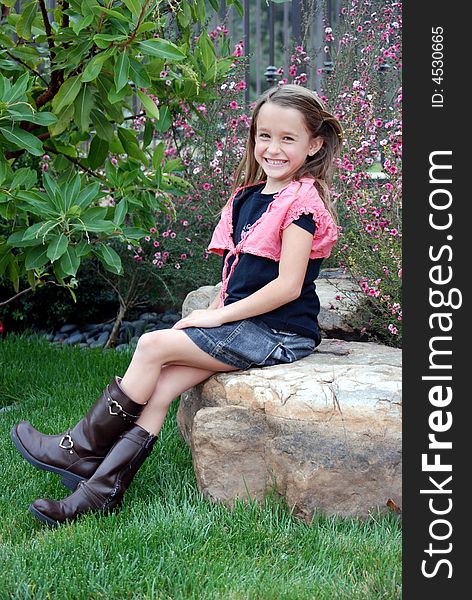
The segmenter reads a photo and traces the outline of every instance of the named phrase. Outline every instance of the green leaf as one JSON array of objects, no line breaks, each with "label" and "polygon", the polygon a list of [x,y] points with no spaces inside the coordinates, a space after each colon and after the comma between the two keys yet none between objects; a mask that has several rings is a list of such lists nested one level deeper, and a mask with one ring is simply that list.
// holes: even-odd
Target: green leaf
[{"label": "green leaf", "polygon": [[91,249],[91,245],[85,240],[81,240],[75,247],[77,255],[79,258],[86,256],[90,253]]},{"label": "green leaf", "polygon": [[80,76],[74,76],[66,80],[61,86],[58,92],[52,100],[52,106],[55,113],[57,114],[61,112],[61,110],[69,106],[73,103],[79,92],[81,87],[81,80]]},{"label": "green leaf", "polygon": [[115,64],[115,68],[114,79],[116,91],[119,91],[128,83],[130,67],[129,59],[126,50],[124,50],[117,56]]},{"label": "green leaf", "polygon": [[34,238],[27,240],[23,239],[25,232],[24,230],[19,230],[10,235],[7,240],[7,244],[12,247],[17,248],[32,246],[37,246],[38,240]]},{"label": "green leaf", "polygon": [[72,28],[75,34],[78,36],[81,30],[89,26],[92,22],[94,18],[94,14],[88,14],[81,19],[72,23]]},{"label": "green leaf", "polygon": [[44,154],[43,144],[39,139],[30,133],[23,130],[17,127],[15,127],[8,129],[0,127],[0,131],[9,142],[20,148],[25,149],[31,154],[38,156]]},{"label": "green leaf", "polygon": [[26,40],[30,40],[32,36],[31,29],[36,15],[38,3],[35,0],[27,4],[21,6],[21,14],[19,18],[16,23],[16,31],[19,37]]},{"label": "green leaf", "polygon": [[82,209],[87,208],[94,200],[100,197],[99,189],[100,191],[100,183],[92,183],[84,188],[79,194],[76,200],[76,204]]},{"label": "green leaf", "polygon": [[88,85],[84,85],[77,96],[74,102],[74,119],[80,130],[82,132],[88,131],[90,118],[90,114],[91,110],[94,105],[94,97]]},{"label": "green leaf", "polygon": [[121,90],[117,91],[116,90],[114,86],[112,86],[108,94],[107,98],[108,100],[112,105],[123,100],[129,93],[129,86],[125,85]]},{"label": "green leaf", "polygon": [[74,173],[70,180],[66,184],[63,189],[63,193],[62,194],[65,199],[66,206],[66,210],[69,210],[76,202],[80,191],[81,183],[81,178],[78,173]]},{"label": "green leaf", "polygon": [[100,10],[101,12],[106,14],[110,17],[126,23],[130,22],[128,16],[123,14],[118,11],[111,9],[106,8],[101,6]]},{"label": "green leaf", "polygon": [[46,191],[49,199],[54,198],[58,190],[58,186],[56,181],[51,177],[49,173],[45,172],[43,175],[43,184]]},{"label": "green leaf", "polygon": [[204,29],[201,34],[197,43],[197,47],[200,53],[201,58],[206,71],[208,71],[214,63],[216,59],[216,56],[214,46],[207,32]]},{"label": "green leaf", "polygon": [[48,246],[47,251],[47,256],[51,262],[55,262],[57,260],[66,252],[68,245],[69,241],[67,237],[63,232],[53,237]]},{"label": "green leaf", "polygon": [[140,148],[136,139],[129,129],[118,127],[118,136],[121,143],[123,147],[125,152],[130,156],[140,161],[145,164],[147,164],[147,158],[144,152]]},{"label": "green leaf", "polygon": [[170,41],[159,38],[151,38],[151,39],[139,42],[137,45],[138,50],[144,54],[150,56],[154,56],[178,62],[185,59],[186,55],[174,44]]},{"label": "green leaf", "polygon": [[152,85],[151,80],[144,66],[132,57],[130,57],[129,60],[130,68],[129,75],[131,80],[139,87],[146,89]]},{"label": "green leaf", "polygon": [[11,172],[11,168],[9,164],[6,160],[4,160],[2,155],[0,153],[0,185],[2,184]]},{"label": "green leaf", "polygon": [[56,123],[58,119],[57,116],[49,112],[37,112],[33,114],[32,119],[28,119],[29,121],[39,125],[46,126],[52,125],[52,124]]},{"label": "green leaf", "polygon": [[128,211],[128,204],[126,198],[124,198],[116,205],[115,210],[115,212],[113,220],[115,224],[119,226],[123,224],[125,218]]},{"label": "green leaf", "polygon": [[140,15],[142,8],[142,2],[139,0],[123,0],[123,1],[126,6],[134,16],[138,17]]},{"label": "green leaf", "polygon": [[8,267],[11,262],[15,260],[15,257],[13,253],[3,245],[4,246],[0,246],[1,253],[0,251],[0,277],[3,276]]},{"label": "green leaf", "polygon": [[58,214],[57,209],[49,202],[49,198],[44,194],[40,194],[37,192],[25,191],[21,190],[15,194],[17,199],[24,201],[28,204],[27,210],[41,218],[48,217],[55,218]]},{"label": "green leaf", "polygon": [[71,104],[62,111],[58,116],[57,122],[50,126],[49,131],[52,137],[55,137],[61,134],[66,129],[73,118],[75,110],[75,104]]},{"label": "green leaf", "polygon": [[89,166],[93,169],[99,168],[103,163],[108,153],[109,146],[109,142],[100,138],[97,134],[93,138],[89,148],[88,161]]},{"label": "green leaf", "polygon": [[100,73],[104,63],[110,56],[111,52],[107,51],[98,54],[93,57],[90,61],[82,74],[81,78],[82,82],[87,82],[92,81],[96,79]]},{"label": "green leaf", "polygon": [[152,158],[152,163],[155,170],[159,169],[161,165],[161,163],[164,157],[164,151],[165,151],[163,142],[161,142],[155,147]]},{"label": "green leaf", "polygon": [[[237,10],[237,11],[241,18],[244,16],[244,8],[240,0],[233,0],[232,3],[233,4],[234,4]],[[277,3],[281,3],[287,1],[285,0],[277,0]]]},{"label": "green leaf", "polygon": [[154,131],[154,127],[153,124],[150,119],[146,119],[146,121],[143,134],[142,146],[143,148],[147,148],[151,142],[153,138]]},{"label": "green leaf", "polygon": [[143,106],[148,117],[151,118],[159,119],[159,109],[151,98],[140,90],[137,90],[137,94]]},{"label": "green leaf", "polygon": [[14,172],[14,176],[12,181],[10,185],[10,190],[15,190],[23,185],[27,188],[31,187],[35,184],[37,179],[37,175],[36,171],[26,167],[22,167]]},{"label": "green leaf", "polygon": [[128,39],[126,35],[114,34],[97,34],[93,36],[94,43],[100,48],[103,49],[107,49],[115,42],[123,42]]},{"label": "green leaf", "polygon": [[37,269],[42,267],[48,262],[47,251],[47,246],[43,245],[39,245],[26,252],[25,261],[25,268],[28,270]]},{"label": "green leaf", "polygon": [[95,220],[91,222],[86,222],[84,219],[82,224],[74,224],[74,230],[77,231],[89,231],[87,232],[109,235],[113,234],[117,232],[117,226],[113,222],[105,220]]},{"label": "green leaf", "polygon": [[15,102],[22,98],[24,99],[25,93],[29,86],[30,81],[30,77],[29,73],[24,73],[16,82],[13,86],[9,87],[8,91],[5,92],[2,98],[2,102],[6,104]]},{"label": "green leaf", "polygon": [[109,246],[102,244],[101,243],[95,252],[98,257],[104,265],[106,269],[114,273],[118,274],[122,274],[122,265],[120,257],[114,249]]},{"label": "green leaf", "polygon": [[123,230],[123,234],[126,239],[133,240],[139,240],[143,238],[148,235],[149,232],[143,229],[136,227],[124,227]]},{"label": "green leaf", "polygon": [[79,0],[81,7],[81,14],[85,15],[92,14],[99,14],[101,7],[97,1],[98,0],[82,0],[82,2]]},{"label": "green leaf", "polygon": [[104,220],[105,217],[108,211],[107,207],[94,207],[88,209],[83,215],[83,220],[86,224],[90,224],[93,222],[100,220]]},{"label": "green leaf", "polygon": [[102,112],[98,110],[92,110],[91,115],[92,122],[96,131],[96,134],[102,139],[111,142],[113,138],[114,132],[113,126],[111,124]]},{"label": "green leaf", "polygon": [[80,259],[77,254],[76,249],[72,246],[68,246],[63,254],[60,259],[59,264],[62,270],[66,275],[75,276],[80,265]]},{"label": "green leaf", "polygon": [[26,242],[32,240],[39,240],[40,237],[43,240],[42,243],[45,243],[43,238],[47,236],[50,231],[52,231],[57,224],[58,221],[50,220],[43,222],[39,222],[32,225],[25,230],[21,239],[22,242]]},{"label": "green leaf", "polygon": [[160,110],[159,120],[156,124],[156,128],[160,133],[164,133],[168,130],[172,123],[172,115],[170,110],[168,106],[163,106]]}]

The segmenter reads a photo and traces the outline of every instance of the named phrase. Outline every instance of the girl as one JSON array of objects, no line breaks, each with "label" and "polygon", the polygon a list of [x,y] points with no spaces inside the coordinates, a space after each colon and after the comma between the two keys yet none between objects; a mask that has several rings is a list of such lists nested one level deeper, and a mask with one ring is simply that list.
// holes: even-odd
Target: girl
[{"label": "girl", "polygon": [[84,418],[72,429],[60,435],[43,435],[24,420],[12,429],[12,440],[19,451],[33,466],[62,475],[63,481],[74,493],[60,501],[38,499],[29,507],[33,515],[47,524],[57,525],[91,511],[107,511],[118,508],[128,486],[152,448],[173,399],[217,372],[292,362],[310,354],[321,341],[317,318],[320,307],[313,282],[318,275],[322,258],[328,257],[337,237],[337,229],[329,201],[328,176],[341,144],[341,127],[313,92],[296,85],[287,85],[266,91],[255,106],[245,154],[236,173],[234,188],[211,239],[209,250],[223,256],[221,293],[207,310],[196,310],[169,329],[145,333],[140,339],[126,373],[110,383]]}]

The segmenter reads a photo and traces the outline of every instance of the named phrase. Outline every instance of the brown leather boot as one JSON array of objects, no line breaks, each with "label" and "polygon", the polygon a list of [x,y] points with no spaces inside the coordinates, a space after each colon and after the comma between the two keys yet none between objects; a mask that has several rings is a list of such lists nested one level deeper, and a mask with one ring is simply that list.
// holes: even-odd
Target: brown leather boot
[{"label": "brown leather boot", "polygon": [[44,499],[37,499],[29,508],[34,516],[49,525],[57,526],[67,521],[73,521],[83,514],[98,511],[106,513],[120,508],[124,494],[138,470],[151,451],[157,438],[138,425],[134,425],[118,439],[93,475],[89,480],[81,482],[75,492],[66,498],[59,501]]},{"label": "brown leather boot", "polygon": [[136,403],[127,396],[120,386],[120,378],[115,377],[107,387],[87,414],[73,429],[58,435],[46,435],[37,431],[30,423],[23,421],[13,427],[11,431],[11,436],[14,444],[23,457],[35,467],[62,475],[62,484],[74,491],[80,481],[91,477],[120,434],[130,428],[142,412],[144,405]]}]

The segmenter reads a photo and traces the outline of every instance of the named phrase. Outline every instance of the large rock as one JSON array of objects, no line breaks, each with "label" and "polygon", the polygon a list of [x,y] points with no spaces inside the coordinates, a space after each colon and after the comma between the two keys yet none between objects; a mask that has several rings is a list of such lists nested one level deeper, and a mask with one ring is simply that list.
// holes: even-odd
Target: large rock
[{"label": "large rock", "polygon": [[[321,331],[328,337],[357,340],[362,339],[362,335],[358,326],[353,324],[359,321],[356,317],[360,299],[362,295],[357,284],[347,275],[339,269],[325,269],[320,272],[320,276],[316,282],[316,289],[320,302],[320,312],[318,316],[318,320]],[[219,292],[221,284],[214,286],[203,286],[189,293],[184,300],[182,307],[182,317],[186,316],[194,310],[207,308]]]},{"label": "large rock", "polygon": [[271,490],[284,496],[297,515],[310,520],[315,511],[344,516],[366,516],[371,512],[401,505],[401,350],[375,344],[325,339],[311,356],[291,364],[218,374],[182,395],[177,420],[182,435],[191,448],[199,489],[212,500],[230,503],[237,498],[262,498]]}]

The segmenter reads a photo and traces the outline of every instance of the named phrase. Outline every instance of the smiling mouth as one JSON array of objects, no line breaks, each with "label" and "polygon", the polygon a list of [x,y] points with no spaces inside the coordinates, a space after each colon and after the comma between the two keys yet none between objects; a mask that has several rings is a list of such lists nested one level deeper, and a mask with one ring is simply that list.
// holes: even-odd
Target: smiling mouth
[{"label": "smiling mouth", "polygon": [[264,159],[266,163],[272,166],[282,166],[289,162],[286,160],[275,160],[267,158]]}]

